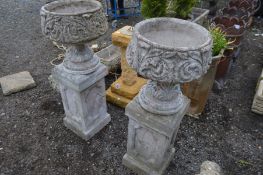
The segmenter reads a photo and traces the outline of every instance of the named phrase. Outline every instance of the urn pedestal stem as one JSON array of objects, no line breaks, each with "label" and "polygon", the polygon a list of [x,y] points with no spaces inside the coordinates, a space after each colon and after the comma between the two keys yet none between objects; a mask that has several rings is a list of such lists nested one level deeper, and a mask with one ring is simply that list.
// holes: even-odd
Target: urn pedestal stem
[{"label": "urn pedestal stem", "polygon": [[168,115],[177,113],[179,109],[180,109],[184,102],[184,98],[179,83],[171,83],[159,82],[151,80],[149,80],[147,84],[143,87],[138,96],[139,101],[141,106],[146,110],[150,112],[162,115]]},{"label": "urn pedestal stem", "polygon": [[75,44],[69,46],[66,52],[64,62],[63,60],[63,65],[65,69],[68,73],[77,74],[88,74],[95,71],[97,69],[100,62],[98,58],[96,56],[95,57],[93,52],[87,45],[83,44]]}]

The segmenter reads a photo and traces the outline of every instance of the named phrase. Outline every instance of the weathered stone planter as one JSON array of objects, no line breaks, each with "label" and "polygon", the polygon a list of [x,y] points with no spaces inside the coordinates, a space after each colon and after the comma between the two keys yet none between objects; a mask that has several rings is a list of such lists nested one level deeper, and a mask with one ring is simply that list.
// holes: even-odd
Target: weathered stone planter
[{"label": "weathered stone planter", "polygon": [[101,63],[107,66],[109,70],[111,70],[117,68],[119,66],[121,59],[121,52],[119,48],[113,45],[111,45],[103,49],[96,53],[95,52],[95,56],[96,56],[100,59]]},{"label": "weathered stone planter", "polygon": [[209,13],[209,10],[195,7],[192,10],[192,12],[190,16],[191,16],[191,21],[196,23],[200,25],[204,25],[205,19],[206,21]]},{"label": "weathered stone planter", "polygon": [[86,41],[92,40],[104,34],[108,30],[107,21],[100,3],[94,0],[77,0],[73,1],[67,0],[60,0],[44,5],[41,9],[41,25],[43,34],[52,40],[61,43],[69,45],[63,63],[55,67],[53,71],[53,76],[59,84],[65,112],[64,124],[70,129],[84,139],[87,140],[103,128],[110,121],[110,117],[107,111],[105,96],[105,86],[104,77],[107,73],[107,68],[101,64],[98,58],[89,47],[85,45]]},{"label": "weathered stone planter", "polygon": [[[207,19],[209,12],[209,10],[195,7],[194,6],[190,15],[189,13],[189,18],[188,20],[196,23],[200,25],[204,25],[204,21]],[[168,16],[170,17],[174,17],[175,15],[173,11],[171,11],[168,7]]]},{"label": "weathered stone planter", "polygon": [[198,118],[202,113],[204,111],[205,107],[206,104],[214,82],[218,64],[223,57],[223,51],[218,55],[213,57],[212,59],[212,63],[206,74],[200,78],[191,82],[183,84],[182,89],[184,95],[191,99],[190,107],[187,113],[187,115]]},{"label": "weathered stone planter", "polygon": [[183,95],[180,89],[180,83],[185,83],[199,78],[206,73],[211,62],[211,56],[212,40],[209,32],[204,28],[199,25],[188,21],[172,18],[156,18],[140,22],[136,25],[133,37],[126,53],[128,64],[133,68],[142,76],[149,80],[147,84],[142,88],[140,92],[128,105],[125,112],[129,119],[129,128],[127,150],[122,163],[140,174],[153,174],[158,175],[163,173],[175,153],[174,144],[177,132],[181,121],[189,106],[189,99]]}]

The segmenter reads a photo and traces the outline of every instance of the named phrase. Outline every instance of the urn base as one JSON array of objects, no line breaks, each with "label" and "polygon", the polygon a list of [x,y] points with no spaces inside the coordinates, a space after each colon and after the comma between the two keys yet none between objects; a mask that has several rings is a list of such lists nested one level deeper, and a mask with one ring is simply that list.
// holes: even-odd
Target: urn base
[{"label": "urn base", "polygon": [[142,88],[138,96],[138,99],[141,106],[146,110],[152,113],[158,114],[161,115],[171,115],[176,113],[179,112],[187,101],[187,99],[182,93],[179,84],[169,83],[160,83],[155,81],[149,80],[146,85]]},{"label": "urn base", "polygon": [[146,164],[143,162],[133,158],[133,157],[126,153],[123,158],[122,163],[127,167],[131,169],[135,172],[141,175],[160,175],[164,174],[164,173],[166,169],[169,165],[170,162],[173,158],[175,153],[175,149],[173,148],[168,152],[170,153],[167,158],[163,163],[160,168],[155,170],[154,167],[151,167]]},{"label": "urn base", "polygon": [[64,117],[63,122],[65,126],[79,136],[83,139],[85,140],[89,140],[91,138],[108,124],[111,120],[111,118],[109,114],[106,114],[106,116],[101,116],[99,121],[95,121],[97,122],[93,125],[87,128],[83,129],[73,120],[70,119],[73,117]]}]

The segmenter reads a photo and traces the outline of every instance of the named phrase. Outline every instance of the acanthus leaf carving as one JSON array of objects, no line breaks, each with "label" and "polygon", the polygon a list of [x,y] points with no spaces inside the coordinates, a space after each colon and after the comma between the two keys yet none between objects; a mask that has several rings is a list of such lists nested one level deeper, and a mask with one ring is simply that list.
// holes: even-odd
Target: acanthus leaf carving
[{"label": "acanthus leaf carving", "polygon": [[127,60],[129,65],[138,71],[138,73],[146,78],[162,82],[177,82],[182,83],[191,81],[198,78],[205,73],[210,64],[212,55],[209,50],[210,46],[209,47],[191,51],[165,50],[163,49],[151,46],[147,43],[135,37],[132,41],[128,48],[127,53]]},{"label": "acanthus leaf carving", "polygon": [[77,43],[96,38],[101,35],[105,33],[108,28],[106,18],[101,9],[100,10],[96,12],[91,14],[64,16],[60,15],[52,14],[41,12],[41,20],[42,30],[43,34],[47,36],[52,40],[57,42],[66,43]]}]

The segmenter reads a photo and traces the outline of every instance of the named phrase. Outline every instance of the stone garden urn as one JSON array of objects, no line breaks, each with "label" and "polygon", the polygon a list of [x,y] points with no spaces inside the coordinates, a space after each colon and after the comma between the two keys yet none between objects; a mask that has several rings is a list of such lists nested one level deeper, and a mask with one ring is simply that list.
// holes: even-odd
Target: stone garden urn
[{"label": "stone garden urn", "polygon": [[53,41],[68,45],[63,63],[54,68],[53,76],[59,85],[66,116],[64,119],[64,123],[67,127],[86,140],[90,138],[102,128],[110,121],[110,117],[107,112],[105,94],[105,85],[104,78],[107,74],[107,68],[100,63],[99,59],[85,43],[91,40],[93,40],[104,34],[108,28],[108,24],[105,16],[103,12],[101,3],[94,0],[59,0],[47,4],[42,7],[40,12],[41,16],[41,27],[44,35]]},{"label": "stone garden urn", "polygon": [[41,25],[43,34],[50,38],[53,41],[60,43],[69,45],[69,49],[67,51],[63,65],[64,70],[71,73],[82,74],[86,74],[94,71],[99,64],[99,59],[93,56],[92,50],[88,47],[84,46],[86,42],[97,38],[105,33],[108,29],[108,25],[100,3],[94,0],[78,0],[74,1],[68,0],[60,0],[47,4],[41,8]]},{"label": "stone garden urn", "polygon": [[127,151],[123,159],[123,164],[139,173],[152,174],[162,174],[168,165],[174,154],[174,144],[177,132],[181,121],[188,109],[189,103],[188,98],[183,95],[180,88],[180,84],[194,80],[199,78],[206,73],[212,60],[212,40],[209,32],[201,26],[191,22],[174,18],[154,18],[138,23],[135,27],[133,37],[131,42],[127,49],[127,60],[129,65],[137,71],[139,75],[149,80],[147,84],[143,87],[138,95],[126,108],[126,114],[129,118],[129,127]]}]

